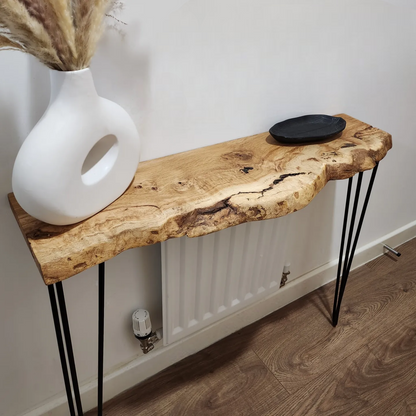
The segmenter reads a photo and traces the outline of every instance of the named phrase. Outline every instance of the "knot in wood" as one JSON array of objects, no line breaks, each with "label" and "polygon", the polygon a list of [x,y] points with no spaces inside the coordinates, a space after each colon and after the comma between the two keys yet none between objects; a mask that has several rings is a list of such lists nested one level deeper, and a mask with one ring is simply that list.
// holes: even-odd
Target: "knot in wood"
[{"label": "knot in wood", "polygon": [[252,160],[253,158],[253,153],[249,151],[234,151],[222,155],[221,158],[227,160],[246,161]]}]

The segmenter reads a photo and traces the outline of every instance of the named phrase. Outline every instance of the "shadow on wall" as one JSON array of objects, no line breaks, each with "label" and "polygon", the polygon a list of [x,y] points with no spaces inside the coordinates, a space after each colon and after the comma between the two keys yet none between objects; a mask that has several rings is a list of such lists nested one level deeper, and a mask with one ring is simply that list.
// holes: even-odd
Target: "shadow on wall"
[{"label": "shadow on wall", "polygon": [[19,138],[20,138],[18,124],[19,123],[17,111],[5,100],[0,100],[0,123],[1,127],[0,140],[1,147],[0,156],[0,167],[1,175],[0,188],[2,195],[2,201],[7,202],[6,198],[6,194],[11,191],[11,181],[13,164],[21,144]]},{"label": "shadow on wall", "polygon": [[103,36],[91,66],[98,93],[105,98],[112,100],[122,106],[130,115],[133,119],[140,133],[143,134],[144,124],[144,119],[143,114],[146,109],[151,107],[149,103],[149,63],[148,54],[143,51],[143,46],[140,53],[136,53],[131,46],[133,42],[130,38],[136,39],[140,39],[139,27],[129,27],[127,35],[122,35],[114,31],[107,31]]},{"label": "shadow on wall", "polygon": [[[47,106],[49,94],[48,73],[46,69],[31,57],[28,58],[28,65],[29,91],[21,91],[22,97],[17,97],[17,100],[24,101],[24,96],[28,97],[28,102],[24,103],[24,108],[19,108],[23,103],[17,104],[4,99],[0,100],[0,122],[1,128],[0,139],[1,149],[0,156],[1,176],[0,189],[3,203],[8,205],[6,195],[12,191],[12,174],[14,162],[20,148],[26,137],[37,122],[45,110]],[[23,89],[25,85],[23,82]]]},{"label": "shadow on wall", "polygon": [[49,104],[50,92],[50,79],[49,74],[50,70],[39,62],[34,58],[30,56],[29,67],[27,73],[28,78],[29,98],[29,104],[27,110],[27,122],[31,129],[36,125],[44,113]]},{"label": "shadow on wall", "polygon": [[[333,228],[337,227],[336,198],[336,182],[329,182],[324,188],[307,207],[289,216],[290,220],[289,229],[287,261],[292,264],[290,281],[332,260],[334,256],[331,252],[331,247],[333,244],[333,236],[338,235],[338,231]],[[339,228],[340,230],[342,225],[340,222]]]},{"label": "shadow on wall", "polygon": [[[18,72],[16,79],[19,83],[16,95],[7,98],[7,90],[0,101],[0,121],[1,129],[0,138],[1,150],[0,154],[1,178],[1,190],[3,195],[11,191],[11,180],[14,161],[20,148],[26,137],[38,121],[44,112],[48,104],[49,96],[49,77],[47,68],[35,60],[35,58],[29,56],[27,59],[27,70]],[[27,82],[18,79],[20,75],[27,76]],[[16,68],[18,69],[19,62],[15,62]]]}]

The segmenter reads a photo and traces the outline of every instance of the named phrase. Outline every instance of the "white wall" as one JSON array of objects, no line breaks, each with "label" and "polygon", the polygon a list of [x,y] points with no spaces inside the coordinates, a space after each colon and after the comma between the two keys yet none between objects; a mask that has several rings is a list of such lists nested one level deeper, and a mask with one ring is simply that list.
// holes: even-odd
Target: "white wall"
[{"label": "white wall", "polygon": [[[126,22],[124,39],[115,31],[108,31],[101,43],[92,67],[99,93],[119,103],[130,112],[136,122],[143,141],[142,160],[149,159],[265,131],[279,120],[307,113],[346,113],[392,133],[395,147],[381,164],[360,245],[366,244],[411,222],[416,219],[415,166],[416,51],[415,14],[410,10],[377,0],[164,0],[151,2],[143,0],[126,0],[126,8],[120,17]],[[11,171],[18,148],[47,105],[49,90],[48,71],[33,60],[14,52],[0,52],[0,194],[0,415],[17,416],[63,393],[63,385],[47,293],[7,204],[6,194],[11,191]],[[106,372],[137,357],[139,348],[130,331],[130,314],[137,306],[150,308],[157,326],[161,321],[160,288],[160,250],[156,246],[129,251],[108,262],[106,310]],[[296,249],[295,274],[310,270],[337,256],[345,183],[329,185],[308,208],[294,215],[291,222]],[[97,279],[95,270],[90,270],[65,282],[75,352],[81,382],[96,376],[96,313]]]}]

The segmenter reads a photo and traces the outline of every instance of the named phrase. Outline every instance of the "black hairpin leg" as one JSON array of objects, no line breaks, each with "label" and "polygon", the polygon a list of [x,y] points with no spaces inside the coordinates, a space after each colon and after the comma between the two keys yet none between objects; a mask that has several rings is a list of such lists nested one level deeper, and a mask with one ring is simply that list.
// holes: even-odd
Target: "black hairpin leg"
[{"label": "black hairpin leg", "polygon": [[[77,410],[79,416],[83,415],[82,405],[81,402],[75,362],[73,352],[68,319],[62,282],[59,282],[54,285],[48,286],[49,293],[53,317],[60,357],[65,386],[70,414],[71,416],[75,416],[75,412],[71,387],[71,382]],[[56,301],[55,286],[58,298],[61,321],[59,319],[58,310]],[[70,381],[67,364],[67,359],[69,366],[72,380]],[[64,338],[62,336],[62,329],[64,334]],[[65,349],[64,346],[64,340],[65,338]]]},{"label": "black hairpin leg", "polygon": [[98,395],[97,399],[98,407],[98,416],[102,416],[103,398],[103,374],[104,352],[104,319],[105,285],[105,263],[101,263],[99,266],[99,302],[98,333],[99,334],[98,345]]},{"label": "black hairpin leg", "polygon": [[[48,288],[59,353],[67,397],[70,416],[76,416],[74,404],[74,397],[78,416],[82,416],[83,413],[73,351],[67,312],[62,282],[59,282],[54,285],[49,285]],[[104,305],[105,267],[105,263],[99,264],[99,271],[98,328],[98,415],[102,416],[103,396],[103,374],[104,352]],[[59,305],[59,313],[55,295],[57,294]],[[68,371],[69,364],[70,375]]]},{"label": "black hairpin leg", "polygon": [[68,371],[65,353],[63,341],[61,328],[59,318],[54,285],[49,285],[48,288],[52,311],[59,352],[62,370],[65,386],[70,414],[71,416],[75,416],[75,411],[73,401],[71,388]]},{"label": "black hairpin leg", "polygon": [[334,303],[332,321],[334,328],[338,323],[341,304],[348,278],[358,241],[367,208],[374,182],[378,167],[378,162],[373,170],[366,195],[355,235],[353,239],[354,227],[357,213],[363,173],[359,173],[355,194],[353,208],[348,235],[347,245],[344,258],[344,248],[349,212],[350,203],[353,178],[349,179],[345,209],[340,251],[335,292],[334,299]]}]

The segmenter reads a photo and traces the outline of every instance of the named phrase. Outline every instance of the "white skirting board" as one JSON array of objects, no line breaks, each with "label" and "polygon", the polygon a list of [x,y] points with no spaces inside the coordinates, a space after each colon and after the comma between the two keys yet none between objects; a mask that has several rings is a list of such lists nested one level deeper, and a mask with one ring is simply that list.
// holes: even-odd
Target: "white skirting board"
[{"label": "white skirting board", "polygon": [[[104,398],[108,400],[186,357],[199,351],[240,329],[262,318],[335,279],[337,266],[337,259],[334,260],[290,282],[283,288],[256,303],[250,305],[197,332],[167,346],[157,345],[154,351],[145,356],[141,355],[124,366],[117,368],[105,375],[104,382]],[[352,268],[358,267],[378,257],[383,254],[382,242],[394,247],[416,237],[416,221],[415,221],[357,250]],[[19,416],[68,416],[66,396],[62,395],[51,400],[37,408],[25,413]],[[84,411],[96,407],[97,387],[96,380],[81,385],[81,392]]]}]

